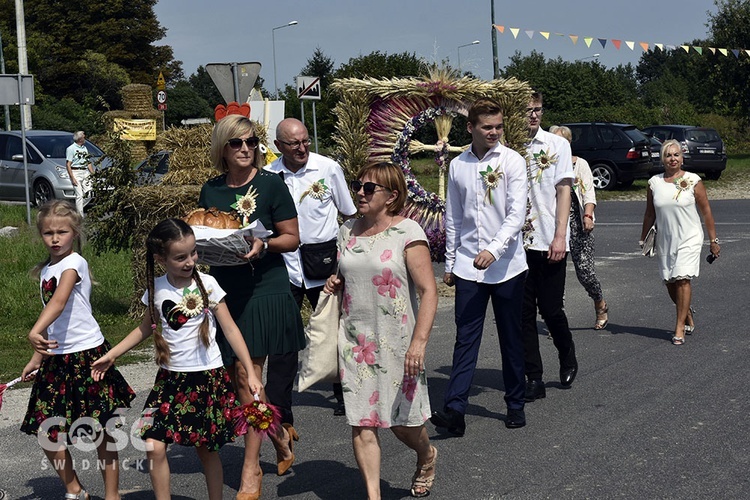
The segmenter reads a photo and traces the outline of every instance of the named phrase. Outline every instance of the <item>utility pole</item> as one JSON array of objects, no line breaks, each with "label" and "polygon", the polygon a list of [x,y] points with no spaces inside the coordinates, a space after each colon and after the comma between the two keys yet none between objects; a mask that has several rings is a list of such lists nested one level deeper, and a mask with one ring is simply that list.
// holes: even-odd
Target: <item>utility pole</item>
[{"label": "utility pole", "polygon": [[[0,34],[0,73],[5,75],[5,64],[1,31]],[[8,132],[11,130],[9,109],[9,105],[5,104],[4,107],[4,111],[5,128]]]},{"label": "utility pole", "polygon": [[[18,52],[18,56],[19,74],[24,75],[28,75],[27,49],[26,44],[25,22],[23,0],[15,0]],[[28,130],[32,128],[32,120],[30,110],[30,106],[26,104],[20,104],[20,110],[23,118],[21,122],[24,124],[24,129]]]},{"label": "utility pole", "polygon": [[500,78],[499,69],[498,55],[497,38],[497,32],[495,26],[495,15],[494,0],[490,0],[491,6],[491,30],[493,58],[493,78],[496,79]]}]

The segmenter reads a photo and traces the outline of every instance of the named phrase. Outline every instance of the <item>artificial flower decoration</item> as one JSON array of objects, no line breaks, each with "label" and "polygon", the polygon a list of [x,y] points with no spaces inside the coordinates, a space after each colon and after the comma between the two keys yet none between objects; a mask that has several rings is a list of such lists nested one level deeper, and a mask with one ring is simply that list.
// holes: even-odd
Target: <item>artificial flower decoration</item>
[{"label": "artificial flower decoration", "polygon": [[317,181],[313,182],[306,191],[304,191],[299,200],[301,202],[308,195],[319,200],[321,200],[325,194],[329,191],[329,187],[325,183],[325,179],[322,178]]},{"label": "artificial flower decoration", "polygon": [[503,174],[500,170],[500,166],[494,171],[489,164],[485,171],[479,171],[486,189],[485,200],[488,200],[490,205],[493,205],[492,191],[498,186]]},{"label": "artificial flower decoration", "polygon": [[204,304],[199,289],[190,290],[189,287],[185,287],[182,298],[180,302],[177,306],[182,313],[189,318],[195,317],[202,313],[204,309]]},{"label": "artificial flower decoration", "polygon": [[244,196],[236,195],[236,202],[230,206],[238,212],[243,218],[243,226],[247,225],[249,216],[255,212],[257,205],[256,201],[258,193],[254,186],[250,186],[247,192]]},{"label": "artificial flower decoration", "polygon": [[693,181],[684,177],[680,177],[674,181],[675,186],[677,187],[677,191],[674,197],[675,200],[679,199],[680,193],[688,191],[693,187]]},{"label": "artificial flower decoration", "polygon": [[578,187],[580,189],[581,195],[585,194],[586,190],[586,188],[583,179],[580,177],[576,177],[574,184],[574,187]]},{"label": "artificial flower decoration", "polygon": [[544,151],[545,150],[541,150],[537,153],[533,153],[534,160],[538,167],[538,171],[535,180],[537,182],[541,182],[541,178],[545,170],[556,163],[558,159],[558,154],[550,154]]},{"label": "artificial flower decoration", "polygon": [[271,432],[275,432],[281,418],[279,410],[272,405],[258,400],[256,395],[256,400],[251,403],[234,408],[230,414],[234,422],[235,433],[239,436],[246,434],[250,429],[262,434],[267,434]]}]

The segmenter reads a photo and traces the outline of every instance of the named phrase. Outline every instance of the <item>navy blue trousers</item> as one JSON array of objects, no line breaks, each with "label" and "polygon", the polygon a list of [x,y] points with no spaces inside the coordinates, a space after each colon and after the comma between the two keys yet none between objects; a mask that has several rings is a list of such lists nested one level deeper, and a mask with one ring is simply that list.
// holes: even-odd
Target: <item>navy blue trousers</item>
[{"label": "navy blue trousers", "polygon": [[450,380],[444,399],[444,406],[465,414],[468,403],[468,398],[477,362],[488,302],[491,300],[497,329],[501,353],[503,380],[505,388],[505,401],[509,409],[523,409],[525,388],[524,367],[524,347],[521,326],[521,318],[524,284],[526,276],[525,272],[506,282],[497,284],[484,284],[455,277],[455,320],[457,329]]}]

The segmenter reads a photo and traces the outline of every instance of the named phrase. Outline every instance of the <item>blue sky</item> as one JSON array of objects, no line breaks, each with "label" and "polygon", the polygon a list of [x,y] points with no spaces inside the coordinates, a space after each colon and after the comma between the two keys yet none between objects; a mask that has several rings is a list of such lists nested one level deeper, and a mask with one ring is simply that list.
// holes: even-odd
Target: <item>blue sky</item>
[{"label": "blue sky", "polygon": [[[265,0],[160,0],[155,8],[158,21],[168,30],[166,38],[158,42],[173,46],[175,58],[183,61],[184,74],[189,75],[200,65],[211,63],[259,61],[262,65],[261,75],[270,91],[274,86],[272,28],[296,20],[300,24],[275,31],[276,60],[278,87],[291,83],[317,46],[334,61],[336,67],[352,58],[378,50],[386,53],[413,52],[431,61],[448,58],[457,67],[457,47],[479,39],[480,44],[460,48],[461,67],[482,78],[492,78],[491,0],[384,0],[370,1],[348,0]],[[607,67],[628,63],[637,64],[642,52],[639,42],[677,46],[707,37],[707,10],[715,14],[716,8],[712,0],[511,0],[495,0],[495,23],[507,27],[504,34],[498,33],[499,65],[503,68],[516,50],[527,56],[535,49],[549,58],[561,57],[570,61],[599,54],[598,60]],[[624,40],[619,51],[612,46],[610,39]],[[595,37],[590,49],[584,44],[583,36]],[[569,38],[570,33],[581,37],[575,46]],[[635,41],[635,51],[626,47],[625,40]],[[541,37],[540,31],[552,32],[548,41]],[[608,39],[606,48],[602,48],[596,38]],[[514,40],[510,27],[521,29]],[[525,30],[536,32],[530,40]]]}]

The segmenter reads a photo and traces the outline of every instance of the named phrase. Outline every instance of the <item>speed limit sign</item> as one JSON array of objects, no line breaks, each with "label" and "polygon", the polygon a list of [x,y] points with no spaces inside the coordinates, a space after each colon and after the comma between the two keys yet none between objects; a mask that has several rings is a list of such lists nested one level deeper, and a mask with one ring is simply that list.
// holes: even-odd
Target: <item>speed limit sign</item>
[{"label": "speed limit sign", "polygon": [[157,103],[162,104],[166,103],[167,99],[167,95],[165,91],[161,90],[157,92]]}]

